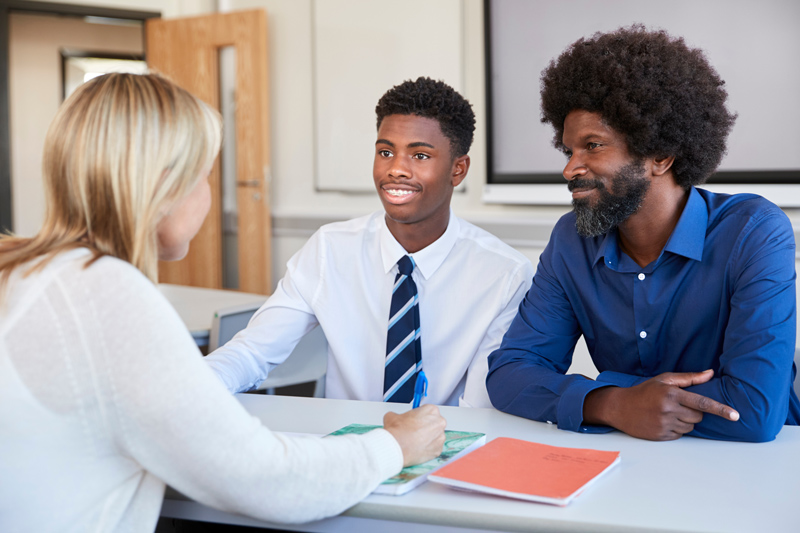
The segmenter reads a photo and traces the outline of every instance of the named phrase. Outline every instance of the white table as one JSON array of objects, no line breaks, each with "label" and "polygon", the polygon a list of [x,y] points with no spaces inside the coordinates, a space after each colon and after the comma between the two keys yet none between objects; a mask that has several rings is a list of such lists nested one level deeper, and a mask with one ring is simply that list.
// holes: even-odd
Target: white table
[{"label": "white table", "polygon": [[199,346],[207,346],[212,322],[216,311],[224,308],[253,303],[261,304],[266,301],[267,296],[229,290],[220,290],[169,284],[158,284],[159,289],[174,307]]},{"label": "white table", "polygon": [[[565,508],[456,491],[430,482],[403,496],[370,496],[340,516],[299,526],[266,523],[210,509],[168,489],[161,516],[233,524],[317,532],[444,532],[479,530],[510,531],[563,531],[620,532],[624,531],[763,532],[799,532],[800,524],[800,427],[785,427],[774,442],[759,444],[712,441],[687,437],[671,442],[647,442],[618,433],[590,435],[562,431],[551,425],[529,421],[493,410],[443,407],[449,429],[486,432],[489,440],[504,435],[553,445],[621,451],[621,463]],[[405,409],[382,403],[255,395],[237,395],[244,407],[273,430],[327,434],[350,423],[380,424],[385,411]]]}]

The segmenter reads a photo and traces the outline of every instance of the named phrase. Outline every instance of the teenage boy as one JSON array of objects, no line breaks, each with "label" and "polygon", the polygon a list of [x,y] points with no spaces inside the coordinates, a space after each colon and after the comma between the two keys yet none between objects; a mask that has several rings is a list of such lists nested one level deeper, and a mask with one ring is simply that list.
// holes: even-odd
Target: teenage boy
[{"label": "teenage boy", "polygon": [[[715,171],[725,151],[726,139],[736,117],[726,110],[724,84],[701,52],[666,34],[635,26],[577,41],[542,73],[542,119],[556,128],[555,144],[568,158],[563,173],[573,197],[574,211],[560,219],[542,256],[532,286],[499,349],[491,355],[487,384],[493,404],[502,411],[542,421],[556,422],[560,428],[583,432],[620,430],[637,437],[655,440],[677,439],[685,434],[723,440],[764,441],[773,439],[784,424],[800,423],[800,404],[793,390],[796,316],[794,235],[789,220],[778,207],[755,194],[719,195],[695,187]],[[566,375],[575,343],[582,334],[600,374],[595,382],[579,375]]]},{"label": "teenage boy", "polygon": [[250,390],[266,378],[270,370],[285,360],[302,337],[319,323],[329,343],[326,397],[376,401],[410,402],[420,369],[428,378],[426,404],[491,407],[485,387],[488,354],[498,347],[532,278],[532,264],[522,255],[488,233],[455,216],[449,208],[453,190],[468,174],[475,119],[469,102],[445,83],[421,77],[394,87],[381,98],[376,108],[378,132],[375,147],[373,177],[384,211],[352,220],[323,226],[288,263],[286,273],[273,294],[251,320],[247,328],[205,359],[231,392]]}]

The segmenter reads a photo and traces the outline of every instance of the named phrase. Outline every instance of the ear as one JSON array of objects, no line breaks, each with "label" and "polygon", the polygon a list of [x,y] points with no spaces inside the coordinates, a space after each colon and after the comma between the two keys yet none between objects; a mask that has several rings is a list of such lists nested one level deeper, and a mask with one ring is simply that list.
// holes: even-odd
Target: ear
[{"label": "ear", "polygon": [[458,186],[466,177],[470,164],[470,159],[469,155],[463,155],[455,159],[452,166],[451,183],[453,187]]},{"label": "ear", "polygon": [[653,176],[662,176],[666,174],[671,168],[674,162],[675,156],[667,156],[661,157],[659,156],[652,159],[651,168]]}]

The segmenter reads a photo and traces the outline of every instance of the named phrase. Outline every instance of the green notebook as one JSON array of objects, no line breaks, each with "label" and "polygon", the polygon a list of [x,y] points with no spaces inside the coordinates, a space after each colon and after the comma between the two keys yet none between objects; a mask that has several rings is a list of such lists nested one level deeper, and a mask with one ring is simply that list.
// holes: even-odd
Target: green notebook
[{"label": "green notebook", "polygon": [[[454,431],[447,430],[445,434],[445,441],[442,454],[436,458],[423,464],[405,467],[396,475],[386,480],[373,491],[374,494],[403,495],[427,480],[427,476],[449,462],[485,444],[487,435],[481,433]],[[352,424],[330,434],[330,435],[363,434],[383,426],[374,425]]]}]

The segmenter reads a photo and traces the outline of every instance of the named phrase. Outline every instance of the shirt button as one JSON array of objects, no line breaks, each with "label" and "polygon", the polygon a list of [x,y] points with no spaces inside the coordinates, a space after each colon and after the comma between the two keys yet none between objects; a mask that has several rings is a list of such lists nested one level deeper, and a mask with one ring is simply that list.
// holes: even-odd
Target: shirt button
[{"label": "shirt button", "polygon": [[638,275],[638,279],[640,280],[644,280],[646,276],[645,275],[644,273],[639,273]]},{"label": "shirt button", "polygon": [[639,335],[642,339],[644,339],[648,336],[647,335],[646,331],[641,331]]}]

